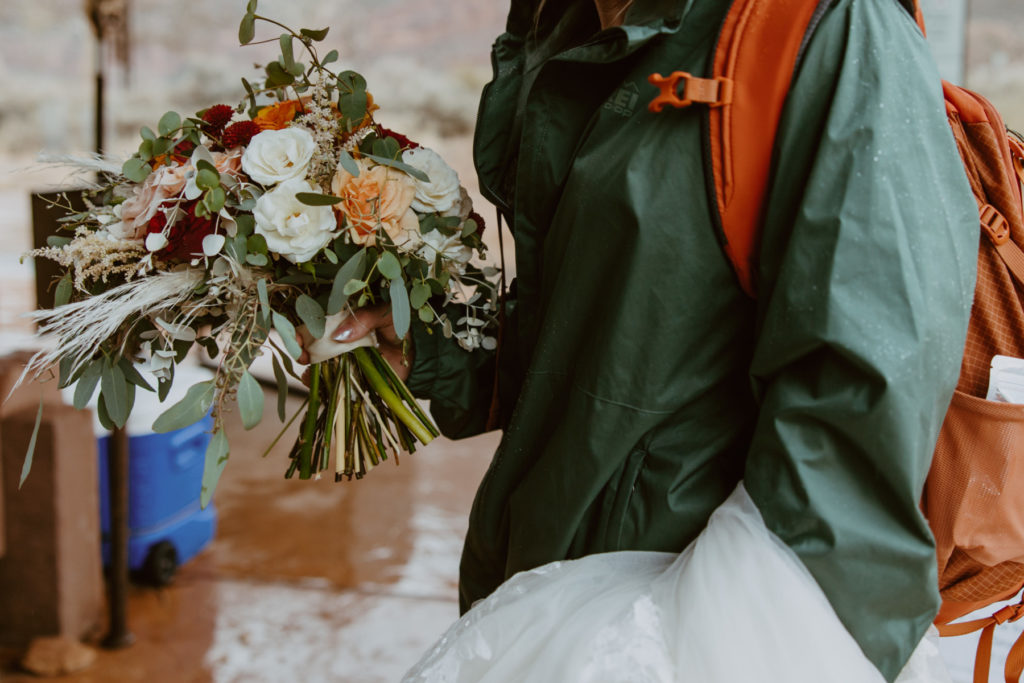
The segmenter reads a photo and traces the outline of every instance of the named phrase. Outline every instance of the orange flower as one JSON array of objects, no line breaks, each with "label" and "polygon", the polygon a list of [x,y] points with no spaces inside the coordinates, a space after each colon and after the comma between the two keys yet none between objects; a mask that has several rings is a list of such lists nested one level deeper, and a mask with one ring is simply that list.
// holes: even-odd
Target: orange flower
[{"label": "orange flower", "polygon": [[404,173],[381,166],[374,166],[370,160],[361,159],[357,162],[360,172],[358,176],[353,176],[340,167],[332,182],[332,194],[342,199],[341,203],[334,206],[335,210],[346,217],[350,236],[356,244],[375,245],[377,228],[382,228],[396,244],[405,244],[414,234],[418,234],[419,222],[410,205],[417,190],[413,179]]},{"label": "orange flower", "polygon": [[260,110],[254,120],[263,130],[279,130],[285,128],[296,116],[303,108],[302,103],[297,100],[288,100],[271,105]]}]

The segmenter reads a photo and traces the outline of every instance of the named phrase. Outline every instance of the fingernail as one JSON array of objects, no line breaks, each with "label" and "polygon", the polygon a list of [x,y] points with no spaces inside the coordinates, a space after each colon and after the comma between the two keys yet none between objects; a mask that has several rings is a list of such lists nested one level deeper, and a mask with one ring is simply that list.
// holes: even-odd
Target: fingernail
[{"label": "fingernail", "polygon": [[349,327],[345,327],[337,331],[333,337],[334,340],[338,342],[344,342],[349,340],[353,334],[353,330]]}]

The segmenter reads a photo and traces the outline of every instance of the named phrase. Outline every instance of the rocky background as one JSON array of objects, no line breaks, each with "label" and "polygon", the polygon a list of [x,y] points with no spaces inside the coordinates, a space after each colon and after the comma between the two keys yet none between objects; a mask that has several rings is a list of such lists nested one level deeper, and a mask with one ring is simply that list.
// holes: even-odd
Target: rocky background
[{"label": "rocky background", "polygon": [[[296,27],[333,27],[327,43],[341,52],[341,63],[366,74],[386,121],[419,134],[440,137],[461,137],[471,134],[479,91],[490,75],[488,51],[492,39],[503,27],[506,3],[497,0],[261,0],[260,13]],[[234,104],[243,94],[238,77],[250,73],[251,65],[275,56],[275,45],[238,48],[236,30],[244,0],[179,1],[131,0],[131,71],[111,67],[107,131],[113,153],[134,149],[136,131],[171,107],[186,113],[219,100]],[[32,158],[40,151],[86,151],[91,146],[94,45],[81,0],[2,0],[0,8],[0,155]],[[1024,128],[1024,4],[1018,0],[972,0],[968,45],[968,84],[994,99],[1010,120],[1019,120]],[[260,35],[273,38],[278,33],[264,23]]]},{"label": "rocky background", "polygon": [[[340,64],[363,72],[380,107],[380,121],[442,151],[472,192],[475,181],[471,159],[471,139],[480,89],[490,79],[489,46],[503,28],[507,0],[260,0],[259,12],[296,28],[332,27],[326,44],[340,52]],[[24,329],[16,314],[31,308],[31,265],[18,265],[18,258],[30,245],[29,192],[55,188],[67,182],[66,172],[37,164],[39,152],[83,154],[92,151],[94,72],[97,59],[92,32],[84,11],[85,0],[0,0],[0,170],[0,320],[0,338],[8,328]],[[238,78],[255,73],[252,66],[277,56],[276,45],[238,47],[236,30],[246,0],[131,0],[131,67],[125,70],[108,55],[106,149],[113,155],[127,155],[137,147],[139,126],[153,125],[168,108],[188,114],[217,102],[236,103],[244,93]],[[970,0],[967,84],[996,101],[1011,127],[1024,128],[1024,3],[1019,0]],[[257,37],[275,38],[280,31],[260,23]]]}]

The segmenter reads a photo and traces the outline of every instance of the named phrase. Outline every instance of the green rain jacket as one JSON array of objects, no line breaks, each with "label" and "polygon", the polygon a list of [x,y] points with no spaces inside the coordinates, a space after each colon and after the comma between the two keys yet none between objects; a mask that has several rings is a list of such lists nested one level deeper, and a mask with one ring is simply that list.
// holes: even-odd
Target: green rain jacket
[{"label": "green rain jacket", "polygon": [[[958,374],[973,291],[978,233],[977,211],[945,119],[939,80],[922,35],[898,0],[836,0],[825,14],[796,75],[780,130],[760,254],[756,302],[744,295],[724,253],[711,215],[701,149],[703,111],[698,107],[652,114],[645,107],[656,91],[645,79],[653,72],[707,73],[717,31],[729,3],[718,0],[635,0],[624,27],[599,31],[592,0],[548,0],[537,19],[534,0],[513,0],[506,33],[493,46],[494,78],[483,94],[474,147],[482,192],[502,211],[514,234],[517,271],[501,355],[500,389],[506,411],[503,438],[476,496],[460,569],[463,611],[514,573],[557,560],[617,550],[680,551],[700,533],[710,515],[742,478],[769,526],[805,563],[864,652],[892,681],[934,617],[938,604],[933,539],[918,504],[937,434]],[[416,328],[412,389],[432,401],[432,412],[447,436],[464,437],[483,431],[491,396],[495,359]]]}]

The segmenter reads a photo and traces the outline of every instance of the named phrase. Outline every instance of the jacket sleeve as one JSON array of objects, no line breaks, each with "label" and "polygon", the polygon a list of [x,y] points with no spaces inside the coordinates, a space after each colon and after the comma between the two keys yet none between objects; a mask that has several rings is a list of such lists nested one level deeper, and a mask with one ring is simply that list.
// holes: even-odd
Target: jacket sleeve
[{"label": "jacket sleeve", "polygon": [[[508,412],[515,398],[506,389],[514,384],[505,374],[499,382],[503,390],[499,405],[500,411],[497,425],[489,425],[496,375],[497,353],[482,348],[469,352],[460,347],[455,338],[445,338],[436,326],[429,327],[416,319],[411,328],[415,362],[406,384],[415,397],[430,400],[430,411],[443,435],[451,439],[467,438],[506,424]],[[503,336],[508,337],[514,332],[514,300],[505,300],[506,320]],[[506,339],[501,351],[502,366],[507,369],[506,357],[514,355],[514,346]],[[448,316],[453,320],[459,319],[459,313],[453,305]]]},{"label": "jacket sleeve", "polygon": [[973,292],[979,225],[977,211],[946,120],[938,77],[924,41],[908,14],[894,0],[840,0],[823,20],[798,73],[777,138],[776,162],[760,253],[757,333],[752,374],[761,405],[744,479],[767,524],[800,557],[866,655],[892,682],[936,615],[938,600],[933,538],[918,506],[938,432],[958,376]]}]

